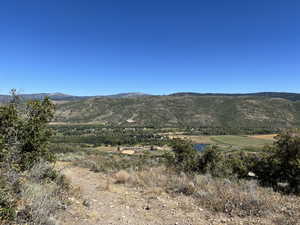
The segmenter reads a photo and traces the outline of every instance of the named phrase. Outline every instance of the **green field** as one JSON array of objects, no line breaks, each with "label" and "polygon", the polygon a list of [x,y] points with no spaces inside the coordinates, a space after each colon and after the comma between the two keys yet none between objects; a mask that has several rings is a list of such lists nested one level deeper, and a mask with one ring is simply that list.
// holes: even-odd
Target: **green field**
[{"label": "green field", "polygon": [[240,147],[242,148],[247,147],[252,147],[259,148],[269,144],[271,144],[274,142],[271,140],[261,139],[245,136],[223,135],[225,136],[211,136],[211,140],[217,144]]},{"label": "green field", "polygon": [[179,135],[171,136],[171,138],[175,138],[175,137],[183,139],[188,139],[192,141],[194,143],[200,143],[214,145],[218,146],[225,150],[239,149],[243,150],[252,151],[256,151],[261,149],[266,145],[272,144],[275,141],[270,138],[271,137],[262,138],[258,138],[261,136],[252,136],[254,137],[248,136],[229,135],[209,136],[197,136]]}]

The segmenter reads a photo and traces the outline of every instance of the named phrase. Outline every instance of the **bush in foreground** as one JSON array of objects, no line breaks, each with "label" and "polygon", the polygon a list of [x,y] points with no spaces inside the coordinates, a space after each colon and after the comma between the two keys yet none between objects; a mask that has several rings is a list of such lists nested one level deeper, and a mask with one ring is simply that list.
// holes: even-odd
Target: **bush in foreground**
[{"label": "bush in foreground", "polygon": [[173,167],[180,171],[195,173],[193,172],[205,174],[208,173],[216,177],[225,177],[229,178],[236,177],[240,179],[243,178],[248,178],[249,171],[254,173],[261,184],[268,186],[272,186],[275,190],[279,190],[279,184],[287,184],[284,192],[298,194],[300,193],[300,136],[288,133],[283,133],[277,137],[277,140],[273,146],[267,146],[264,150],[259,153],[229,153],[218,151],[213,147],[206,149],[203,153],[199,153],[194,150],[190,142],[176,140],[173,146],[173,154],[168,154],[166,157],[169,163],[168,165]]},{"label": "bush in foreground", "polygon": [[42,101],[31,101],[24,104],[20,102],[14,91],[12,91],[12,101],[8,104],[0,107],[0,224],[4,224],[53,225],[51,217],[64,201],[65,192],[68,188],[67,181],[55,171],[49,162],[55,161],[54,154],[48,150],[48,146],[51,135],[51,129],[47,126],[53,117],[54,111],[54,107],[50,100],[46,98]]},{"label": "bush in foreground", "polygon": [[277,137],[277,140],[273,146],[266,148],[264,153],[262,157],[255,163],[252,169],[255,173],[262,184],[266,185],[270,185],[277,189],[278,189],[278,184],[282,183],[286,183],[288,185],[285,189],[286,192],[297,194],[300,194],[300,138],[298,135],[287,133],[283,133]]}]

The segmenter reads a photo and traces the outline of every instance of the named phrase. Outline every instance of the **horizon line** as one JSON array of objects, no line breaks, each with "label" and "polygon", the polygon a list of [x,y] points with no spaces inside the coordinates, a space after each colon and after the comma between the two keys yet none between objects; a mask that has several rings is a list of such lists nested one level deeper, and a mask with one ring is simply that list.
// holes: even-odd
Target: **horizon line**
[{"label": "horizon line", "polygon": [[[41,94],[56,95],[63,95],[73,97],[103,97],[107,96],[124,95],[129,94],[127,95],[134,94],[138,95],[159,96],[164,96],[178,94],[190,94],[211,95],[237,95],[258,94],[267,93],[296,94],[300,94],[300,92],[277,91],[267,91],[247,92],[204,92],[184,91],[172,92],[165,94],[157,94],[135,91],[131,91],[133,92],[121,92],[109,94],[83,95],[75,95],[67,93],[61,92],[42,92],[20,93],[19,91],[18,95],[37,95]],[[9,96],[10,94],[9,93],[5,94],[0,93],[0,95],[5,96]]]}]

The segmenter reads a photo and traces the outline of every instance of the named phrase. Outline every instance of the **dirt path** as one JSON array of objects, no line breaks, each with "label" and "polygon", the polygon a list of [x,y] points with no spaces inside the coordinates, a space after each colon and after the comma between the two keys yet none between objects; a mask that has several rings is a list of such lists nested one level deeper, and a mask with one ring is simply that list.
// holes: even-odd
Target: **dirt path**
[{"label": "dirt path", "polygon": [[[65,163],[59,163],[58,168],[66,167],[62,171],[70,181],[76,193],[71,199],[72,204],[68,208],[59,218],[60,224],[65,225],[196,225],[221,224],[219,220],[219,223],[211,222],[208,214],[198,207],[194,207],[189,204],[183,204],[186,199],[175,199],[170,197],[166,194],[157,195],[150,192],[140,191],[134,188],[119,184],[115,184],[111,181],[108,189],[108,177],[104,174],[91,172],[87,169],[77,167],[69,166]],[[178,198],[185,198],[183,196]]]}]

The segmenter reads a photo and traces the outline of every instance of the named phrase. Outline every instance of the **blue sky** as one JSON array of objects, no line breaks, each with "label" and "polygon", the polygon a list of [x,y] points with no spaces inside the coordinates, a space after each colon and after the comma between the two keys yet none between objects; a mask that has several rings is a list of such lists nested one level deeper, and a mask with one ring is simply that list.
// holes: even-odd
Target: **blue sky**
[{"label": "blue sky", "polygon": [[77,95],[97,95],[136,91],[154,94],[164,94],[181,91],[204,92],[244,92],[273,91],[300,92],[300,0],[211,0],[207,1],[175,0],[102,0],[3,0],[0,4],[0,93],[6,93],[13,87],[24,93],[51,92],[62,92]]}]

